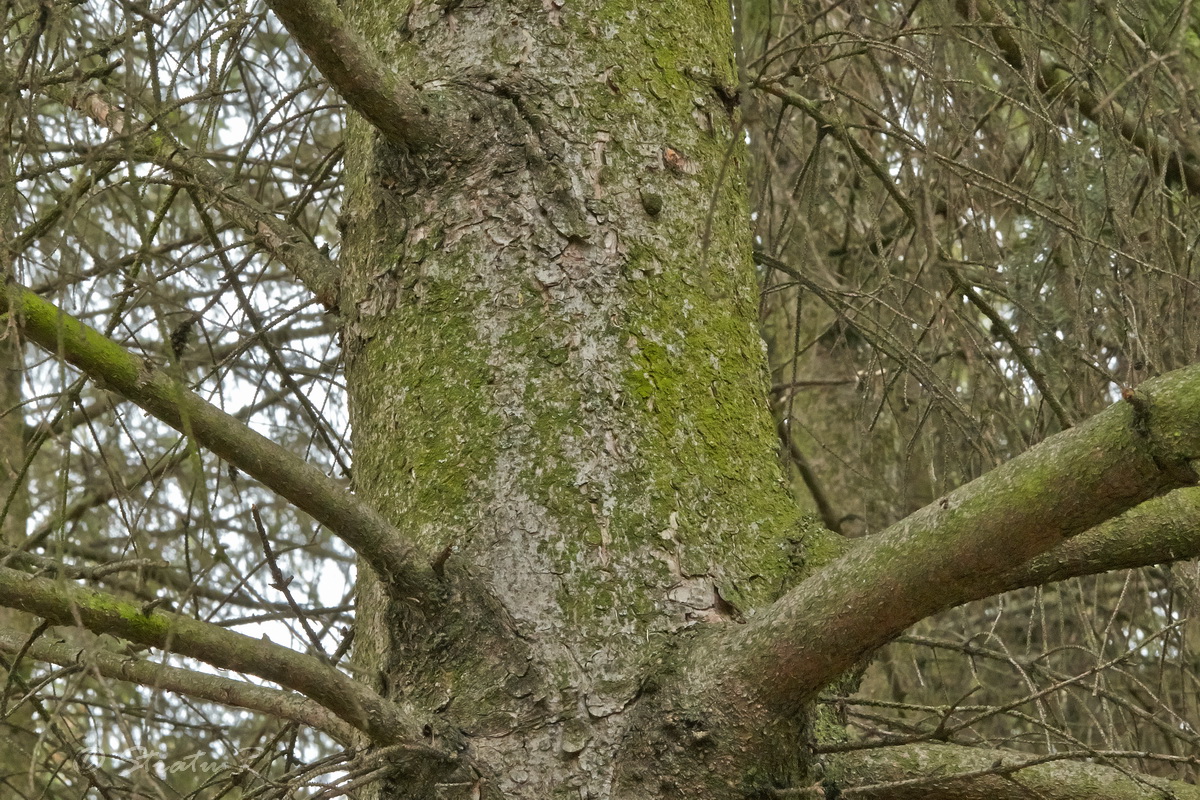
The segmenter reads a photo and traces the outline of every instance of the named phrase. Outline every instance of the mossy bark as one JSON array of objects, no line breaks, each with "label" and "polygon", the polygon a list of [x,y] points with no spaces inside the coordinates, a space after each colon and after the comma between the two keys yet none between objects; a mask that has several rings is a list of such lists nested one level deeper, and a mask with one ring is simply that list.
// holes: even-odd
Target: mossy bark
[{"label": "mossy bark", "polygon": [[[728,7],[705,0],[671,3],[529,0],[477,3],[362,0],[347,5],[348,16],[435,105],[441,91],[471,94],[477,135],[452,149],[401,151],[357,119],[348,123],[342,309],[355,451],[355,489],[432,554],[449,548],[444,595],[415,605],[364,578],[360,594],[359,657],[400,701],[441,721],[434,734],[457,737],[490,790],[508,797],[607,797],[648,679],[697,626],[737,624],[744,610],[774,598],[799,565],[804,526],[781,480],[774,429],[766,406],[764,350],[759,336]],[[674,796],[669,780],[640,796]]]}]

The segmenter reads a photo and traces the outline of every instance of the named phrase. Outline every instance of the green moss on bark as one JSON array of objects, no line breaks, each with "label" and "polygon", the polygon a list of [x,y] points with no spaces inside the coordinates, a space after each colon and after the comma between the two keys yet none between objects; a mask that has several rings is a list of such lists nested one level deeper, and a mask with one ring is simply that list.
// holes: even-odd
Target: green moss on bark
[{"label": "green moss on bark", "polygon": [[[488,720],[551,712],[560,720],[518,746],[528,759],[565,719],[586,719],[590,740],[583,753],[545,768],[598,780],[603,748],[616,752],[624,709],[635,702],[648,665],[673,638],[703,622],[728,622],[776,594],[794,572],[806,527],[782,482],[775,433],[766,405],[765,356],[757,331],[757,285],[752,266],[727,10],[701,1],[686,7],[626,2],[497,2],[448,10],[452,25],[423,5],[386,30],[379,0],[348,7],[418,83],[449,62],[459,66],[453,90],[477,92],[488,110],[479,123],[484,150],[478,162],[444,161],[391,151],[356,123],[348,136],[344,305],[357,489],[432,551],[451,543],[450,572],[486,586],[528,652],[517,660],[515,650],[482,657],[408,633],[391,665],[409,700],[432,707],[449,695],[448,718],[470,732]],[[491,646],[470,601],[456,606],[439,625],[487,654]],[[410,624],[411,617],[371,621],[373,633]],[[514,680],[541,687],[519,696],[501,688]],[[548,786],[522,786],[515,796],[546,796]]]}]

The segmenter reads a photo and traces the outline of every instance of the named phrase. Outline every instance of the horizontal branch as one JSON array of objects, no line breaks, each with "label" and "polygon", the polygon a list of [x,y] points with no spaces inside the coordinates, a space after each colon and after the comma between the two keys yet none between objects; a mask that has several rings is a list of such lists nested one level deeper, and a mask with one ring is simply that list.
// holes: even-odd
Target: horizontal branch
[{"label": "horizontal branch", "polygon": [[242,708],[293,721],[325,732],[344,744],[352,744],[356,730],[320,705],[296,693],[269,688],[223,677],[156,663],[99,648],[83,648],[63,642],[52,642],[42,638],[35,641],[25,650],[28,634],[0,628],[0,651],[12,654],[21,653],[34,660],[66,667],[79,666],[89,668],[106,677],[135,683],[225,705]]},{"label": "horizontal branch", "polygon": [[942,744],[916,744],[898,747],[856,751],[827,758],[826,796],[833,787],[843,800],[967,800],[978,797],[993,800],[1158,800],[1168,797],[1177,800],[1200,800],[1200,786],[1154,777],[1084,760],[1102,757],[1107,759],[1144,757],[1149,754],[1083,751],[1042,756],[1002,749],[976,748]]},{"label": "horizontal branch", "polygon": [[33,613],[56,625],[81,626],[97,634],[106,633],[140,644],[201,660],[215,667],[255,675],[298,692],[323,706],[354,728],[363,732],[375,743],[390,744],[405,741],[420,741],[421,726],[388,700],[318,659],[273,643],[230,631],[217,625],[170,612],[146,609],[107,594],[0,567],[0,605]]},{"label": "horizontal branch", "polygon": [[916,622],[941,610],[1008,589],[1019,566],[1154,496],[1198,481],[1191,462],[1200,457],[1200,366],[1193,366],[1148,382],[1083,425],[1053,437],[1015,459],[943,497],[848,552],[805,581],[745,625],[733,628],[696,654],[693,670],[710,678],[701,685],[734,685],[768,709],[793,709],[868,653]]},{"label": "horizontal branch", "polygon": [[0,295],[0,311],[10,312],[26,337],[51,353],[57,354],[111,391],[121,395],[259,481],[313,517],[349,545],[395,589],[410,593],[418,591],[430,572],[417,553],[404,542],[401,534],[381,515],[319,469],[210,404],[176,380],[22,286],[10,283]]},{"label": "horizontal branch", "polygon": [[[388,139],[398,144],[420,147],[430,147],[455,138],[450,129],[459,127],[452,122],[467,120],[467,115],[445,114],[453,105],[444,89],[437,97],[427,96],[402,79],[388,66],[365,38],[351,26],[334,0],[266,0],[268,4],[314,65],[351,107]],[[435,100],[442,113],[434,108]]]}]

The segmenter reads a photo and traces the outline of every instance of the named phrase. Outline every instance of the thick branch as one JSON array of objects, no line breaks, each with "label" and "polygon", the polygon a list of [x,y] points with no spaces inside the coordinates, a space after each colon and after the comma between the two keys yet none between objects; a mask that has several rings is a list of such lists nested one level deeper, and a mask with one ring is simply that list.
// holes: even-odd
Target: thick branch
[{"label": "thick branch", "polygon": [[[420,147],[429,147],[453,138],[447,126],[446,107],[449,96],[443,93],[436,98],[424,95],[412,85],[400,79],[360,34],[351,27],[334,0],[266,0],[270,7],[315,66],[351,107],[387,138],[398,144]],[[433,108],[435,100],[441,108]]]},{"label": "thick branch", "polygon": [[51,353],[57,353],[108,389],[136,403],[152,415],[186,435],[191,436],[215,454],[268,486],[337,534],[394,587],[405,592],[416,592],[430,570],[413,566],[419,555],[403,542],[402,535],[379,514],[317,468],[207,402],[178,382],[24,287],[12,283],[0,295],[0,311],[11,312],[27,337]]},{"label": "thick branch", "polygon": [[1015,567],[1165,491],[1197,482],[1190,462],[1200,457],[1200,366],[1194,366],[1143,384],[1136,392],[1079,427],[1055,436],[1019,457],[942,498],[840,557],[745,625],[734,629],[698,653],[692,668],[711,679],[703,684],[734,686],[770,709],[784,710],[796,707],[866,654],[931,613],[1010,588]]},{"label": "thick branch", "polygon": [[78,625],[96,633],[107,633],[138,643],[195,658],[220,668],[255,675],[303,694],[328,709],[351,726],[367,734],[376,743],[386,744],[419,740],[421,726],[384,698],[318,659],[267,641],[256,639],[184,616],[159,610],[146,610],[111,595],[32,576],[7,568],[0,568],[0,604],[41,616],[54,625]]},{"label": "thick branch", "polygon": [[63,642],[54,642],[38,639],[24,650],[28,635],[16,631],[0,629],[0,651],[15,654],[23,651],[25,656],[40,661],[67,667],[82,666],[93,669],[101,675],[226,705],[248,709],[295,722],[324,731],[345,744],[353,743],[355,729],[318,704],[295,693],[254,685],[246,682],[156,663],[96,647],[86,649]]},{"label": "thick branch", "polygon": [[1067,541],[1006,574],[1005,590],[1014,589],[1119,569],[1133,568],[1200,556],[1200,487],[1187,487],[1147,501],[1125,513]]},{"label": "thick branch", "polygon": [[996,800],[1158,800],[1168,797],[1178,800],[1200,800],[1200,788],[1183,782],[1130,773],[1119,768],[1081,761],[1101,755],[1115,758],[1142,755],[1125,753],[1110,754],[1085,751],[1042,757],[1010,750],[975,748],[938,744],[917,744],[900,747],[876,749],[840,754],[828,759],[826,797],[834,786],[844,800],[968,800],[975,797]]}]

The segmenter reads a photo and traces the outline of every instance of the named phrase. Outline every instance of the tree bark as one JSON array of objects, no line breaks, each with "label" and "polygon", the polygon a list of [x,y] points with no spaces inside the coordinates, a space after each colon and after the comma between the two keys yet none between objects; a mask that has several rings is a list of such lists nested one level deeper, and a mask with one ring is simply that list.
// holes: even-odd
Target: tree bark
[{"label": "tree bark", "polygon": [[[347,15],[409,82],[432,93],[450,88],[473,95],[479,155],[463,161],[397,147],[356,118],[349,121],[342,300],[358,491],[431,553],[444,552],[445,591],[441,604],[388,603],[369,579],[360,588],[359,662],[381,672],[393,698],[433,715],[482,766],[482,780],[508,797],[610,796],[623,752],[633,753],[630,713],[647,690],[642,677],[699,623],[734,624],[743,609],[774,598],[798,566],[804,529],[781,479],[765,392],[765,359],[759,337],[728,9],[700,0],[669,4],[513,1],[482,4],[370,2],[347,3]],[[688,783],[663,766],[649,785],[628,773],[627,796],[672,796]]]},{"label": "tree bark", "polygon": [[[184,171],[340,316],[355,446],[355,497],[319,471],[186,391],[181,384],[12,281],[0,301],[29,337],[266,483],[350,543],[362,558],[356,659],[369,687],[315,658],[194,620],[1,569],[0,604],[256,674],[304,694],[341,718],[331,726],[409,751],[379,790],[384,797],[616,798],[818,796],[813,696],[906,626],[940,609],[1029,582],[1194,550],[1185,520],[1166,549],[1144,534],[1178,507],[1194,518],[1192,489],[1176,507],[1155,496],[1195,482],[1200,450],[1200,368],[1181,369],[1131,390],[1117,406],[853,547],[799,517],[781,478],[766,391],[741,161],[743,144],[728,8],[699,0],[660,4],[583,0],[346,0],[272,5],[354,110],[347,132],[343,272],[247,196],[224,189],[211,170],[163,137],[149,134],[132,152]],[[865,756],[830,759],[834,787],[864,794],[921,786],[899,757],[888,774]],[[1027,762],[980,766],[957,750],[957,786],[1041,768]],[[282,698],[219,682],[192,689],[263,706]],[[41,643],[27,651],[53,661],[70,654]],[[305,702],[293,713],[319,719]]]}]

